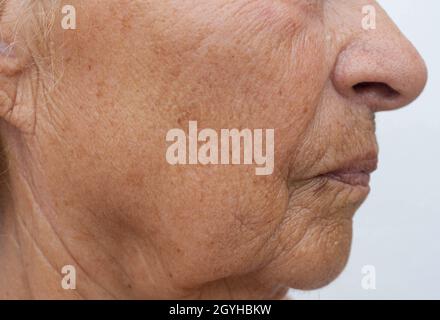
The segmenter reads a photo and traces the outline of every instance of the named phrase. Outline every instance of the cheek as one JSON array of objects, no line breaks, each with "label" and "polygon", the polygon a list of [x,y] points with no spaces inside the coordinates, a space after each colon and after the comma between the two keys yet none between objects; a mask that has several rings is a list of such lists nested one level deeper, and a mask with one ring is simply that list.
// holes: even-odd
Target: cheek
[{"label": "cheek", "polygon": [[[274,6],[254,7],[240,12],[240,16],[236,20],[228,12],[215,15],[208,21],[197,21],[191,24],[188,16],[182,15],[176,27],[167,26],[165,39],[155,44],[154,51],[161,55],[153,55],[153,64],[162,66],[153,72],[156,104],[165,107],[159,108],[160,118],[168,119],[169,129],[181,127],[186,131],[188,121],[195,120],[202,128],[274,128],[276,132],[275,143],[276,147],[275,164],[277,173],[267,178],[255,177],[254,168],[228,166],[224,167],[174,167],[161,164],[163,170],[155,174],[157,209],[162,220],[157,237],[162,240],[167,239],[166,251],[169,261],[173,261],[173,272],[180,274],[181,278],[193,283],[213,280],[206,277],[221,277],[250,270],[270,257],[271,245],[267,244],[283,221],[288,201],[288,192],[285,182],[289,161],[305,130],[313,118],[329,70],[322,67],[325,60],[325,48],[320,24],[315,21],[306,22],[292,13],[280,14]],[[184,37],[181,33],[194,34],[194,37]],[[187,273],[187,269],[199,271]]]},{"label": "cheek", "polygon": [[[170,114],[167,108],[161,108],[161,118],[169,119],[172,126],[187,126],[188,120],[197,120],[203,127],[216,128],[273,128],[277,130],[276,148],[280,166],[285,165],[303,133],[313,117],[330,69],[325,62],[325,43],[321,24],[318,19],[306,19],[294,10],[281,10],[279,6],[269,5],[261,0],[245,6],[231,5],[222,11],[214,13],[208,10],[207,16],[213,18],[206,21],[197,20],[191,24],[188,15],[179,16],[178,28],[167,26],[165,39],[156,43],[155,51],[161,55],[153,55],[153,64],[162,66],[158,74],[153,72],[156,104],[163,106],[174,105],[179,114]],[[183,37],[182,32],[196,35],[193,37]]]},{"label": "cheek", "polygon": [[264,248],[276,229],[282,218],[287,198],[287,192],[281,183],[258,178],[248,178],[254,175],[253,170],[247,170],[242,167],[229,166],[221,168],[188,167],[180,169],[176,167],[170,168],[167,174],[162,178],[163,184],[157,187],[158,198],[156,204],[162,223],[158,228],[158,243],[166,243],[166,261],[170,264],[172,271],[183,282],[195,284],[248,272],[267,260]]}]

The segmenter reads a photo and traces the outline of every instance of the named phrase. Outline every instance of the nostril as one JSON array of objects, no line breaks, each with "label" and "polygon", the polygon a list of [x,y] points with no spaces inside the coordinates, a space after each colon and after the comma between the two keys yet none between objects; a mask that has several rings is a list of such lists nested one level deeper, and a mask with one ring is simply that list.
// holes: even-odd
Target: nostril
[{"label": "nostril", "polygon": [[393,99],[401,95],[400,93],[388,85],[384,83],[380,82],[362,82],[353,86],[353,90],[358,94],[362,96],[368,96],[373,95],[380,98]]}]

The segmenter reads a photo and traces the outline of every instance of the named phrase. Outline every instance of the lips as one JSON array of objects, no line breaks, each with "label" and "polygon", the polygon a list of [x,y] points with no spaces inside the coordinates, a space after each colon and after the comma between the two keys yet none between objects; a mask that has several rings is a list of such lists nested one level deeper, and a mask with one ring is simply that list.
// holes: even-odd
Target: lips
[{"label": "lips", "polygon": [[339,169],[324,174],[323,176],[329,179],[338,181],[349,185],[358,186],[369,187],[370,174],[377,169],[377,156],[372,158],[357,160],[352,160],[346,163]]},{"label": "lips", "polygon": [[326,175],[324,175],[330,179],[336,180],[350,185],[357,186],[361,186],[368,187],[370,179],[370,174],[359,172],[341,172],[337,173],[330,173]]}]

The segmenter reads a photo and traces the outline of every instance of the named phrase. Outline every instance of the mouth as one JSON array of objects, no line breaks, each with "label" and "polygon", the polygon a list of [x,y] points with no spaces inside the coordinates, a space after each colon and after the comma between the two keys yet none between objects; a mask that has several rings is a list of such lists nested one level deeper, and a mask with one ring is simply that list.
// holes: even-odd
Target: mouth
[{"label": "mouth", "polygon": [[351,219],[356,211],[367,197],[370,191],[369,181],[371,173],[375,171],[378,163],[377,152],[375,147],[368,152],[359,153],[344,157],[332,158],[328,156],[325,159],[329,162],[321,164],[322,171],[317,170],[304,179],[291,180],[289,184],[290,200],[293,207],[297,206],[298,195],[308,194],[314,198],[319,198],[320,203],[325,205],[317,212],[327,217],[335,215],[342,216]]},{"label": "mouth", "polygon": [[369,187],[370,177],[371,173],[377,169],[377,154],[372,157],[365,157],[358,159],[351,160],[345,163],[337,169],[320,175],[330,180],[334,180],[351,186],[365,187]]}]

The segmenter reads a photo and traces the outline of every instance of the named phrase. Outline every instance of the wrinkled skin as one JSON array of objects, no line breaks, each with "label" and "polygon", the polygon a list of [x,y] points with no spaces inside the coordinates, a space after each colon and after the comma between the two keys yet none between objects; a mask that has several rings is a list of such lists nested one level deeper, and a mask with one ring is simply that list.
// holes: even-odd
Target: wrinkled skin
[{"label": "wrinkled skin", "polygon": [[[4,212],[0,242],[0,297],[73,298],[282,298],[288,288],[307,289],[320,287],[332,281],[344,268],[350,249],[353,214],[367,196],[369,189],[327,179],[321,175],[352,159],[377,157],[373,112],[394,109],[408,104],[420,94],[426,82],[425,65],[416,51],[374,1],[352,0],[203,0],[118,0],[92,1],[70,0],[77,9],[78,30],[60,29],[61,11],[58,6],[50,44],[41,45],[21,41],[38,50],[25,50],[16,46],[14,55],[2,58],[0,88],[9,99],[2,103],[1,135],[9,163],[8,186],[4,192]],[[275,170],[271,176],[255,176],[255,166],[171,166],[165,160],[167,130],[174,128],[186,129],[190,120],[197,120],[200,128],[275,128]],[[377,7],[377,29],[367,31],[361,28],[362,8],[367,3]],[[64,264],[77,267],[77,290],[63,290],[60,285]],[[18,17],[13,3],[6,7],[8,22],[2,22],[6,31]],[[17,40],[24,39],[27,29],[35,29],[23,22]],[[28,64],[37,54],[52,57]]]}]

